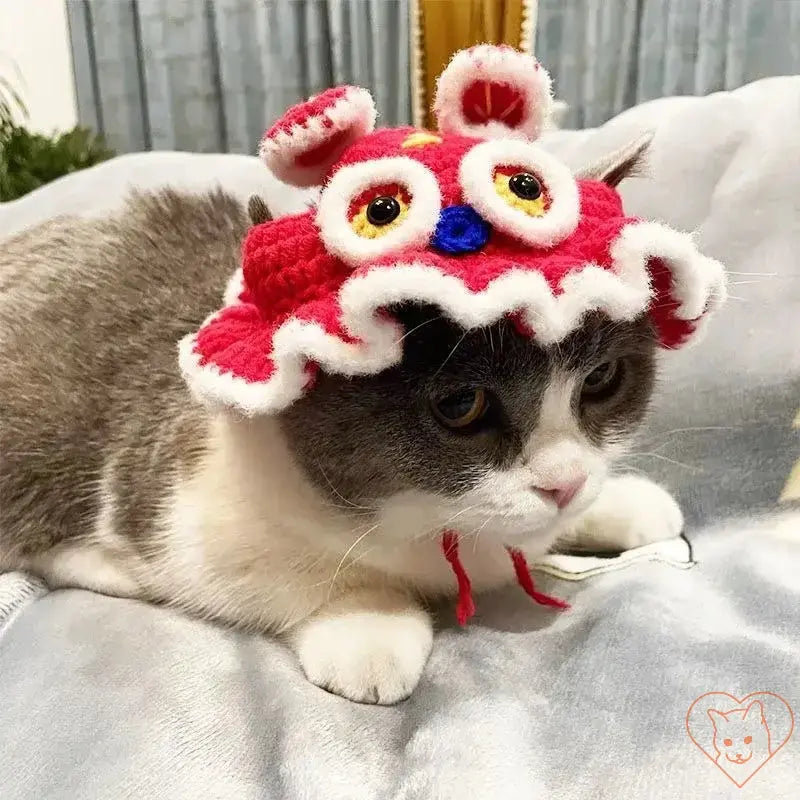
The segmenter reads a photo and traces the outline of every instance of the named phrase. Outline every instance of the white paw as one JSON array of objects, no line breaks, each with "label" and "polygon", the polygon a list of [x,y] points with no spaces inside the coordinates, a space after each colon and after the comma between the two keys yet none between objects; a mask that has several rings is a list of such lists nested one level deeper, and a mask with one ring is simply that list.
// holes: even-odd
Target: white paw
[{"label": "white paw", "polygon": [[393,612],[384,612],[355,610],[337,615],[331,613],[311,618],[302,623],[293,635],[293,644],[308,680],[323,689],[358,702],[382,704],[392,704],[408,697],[417,685],[432,646],[432,624],[429,616],[422,609],[412,608]]},{"label": "white paw", "polygon": [[594,502],[576,523],[576,540],[580,547],[613,550],[627,550],[678,536],[683,528],[683,515],[678,505],[669,492],[647,479],[635,476],[622,476],[609,479]]}]

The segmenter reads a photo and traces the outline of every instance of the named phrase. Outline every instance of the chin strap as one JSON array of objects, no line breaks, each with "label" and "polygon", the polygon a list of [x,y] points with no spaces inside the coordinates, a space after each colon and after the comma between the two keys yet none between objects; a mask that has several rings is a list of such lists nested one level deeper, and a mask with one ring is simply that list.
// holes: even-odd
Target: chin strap
[{"label": "chin strap", "polygon": [[[451,530],[445,530],[442,535],[441,543],[443,554],[450,565],[457,579],[458,593],[458,599],[456,609],[456,615],[458,623],[463,626],[475,614],[475,607],[470,579],[459,557],[459,545],[458,534]],[[563,610],[570,607],[567,602],[536,590],[530,570],[524,555],[521,551],[515,548],[507,547],[513,565],[518,583],[530,598],[539,604]]]},{"label": "chin strap", "polygon": [[449,562],[457,580],[458,590],[458,599],[456,609],[456,615],[458,623],[463,626],[475,614],[475,606],[471,591],[471,583],[467,573],[460,559],[458,549],[458,534],[450,529],[442,533],[442,548],[445,558]]},{"label": "chin strap", "polygon": [[520,550],[513,548],[507,548],[512,560],[518,582],[523,589],[533,600],[539,604],[564,610],[570,608],[569,603],[561,599],[543,593],[536,590],[531,573],[524,555]]}]

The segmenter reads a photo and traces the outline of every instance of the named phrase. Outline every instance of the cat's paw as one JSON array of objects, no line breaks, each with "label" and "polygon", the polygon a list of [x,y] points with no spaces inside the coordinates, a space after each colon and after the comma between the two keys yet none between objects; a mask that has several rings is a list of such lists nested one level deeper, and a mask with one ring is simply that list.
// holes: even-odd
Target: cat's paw
[{"label": "cat's paw", "polygon": [[594,502],[577,521],[573,537],[579,547],[586,549],[622,551],[631,549],[678,536],[683,528],[683,515],[677,503],[669,492],[651,481],[642,477],[628,475],[609,479]]},{"label": "cat's paw", "polygon": [[294,632],[292,640],[302,667],[309,681],[328,691],[357,702],[381,704],[392,704],[409,697],[419,680],[432,646],[432,625],[430,617],[421,609],[410,608],[391,612],[352,610],[338,615],[330,612],[308,619]]}]

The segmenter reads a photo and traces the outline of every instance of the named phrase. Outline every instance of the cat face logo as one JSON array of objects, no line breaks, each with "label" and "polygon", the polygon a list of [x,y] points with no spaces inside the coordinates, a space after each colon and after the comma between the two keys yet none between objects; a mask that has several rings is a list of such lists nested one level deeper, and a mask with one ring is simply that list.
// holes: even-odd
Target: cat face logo
[{"label": "cat face logo", "polygon": [[716,709],[708,709],[707,713],[714,727],[714,747],[717,753],[716,763],[724,766],[726,762],[738,765],[746,764],[754,758],[758,762],[771,754],[769,729],[764,715],[763,706],[760,701],[754,700],[745,708],[737,708],[727,712],[723,712]]},{"label": "cat face logo", "polygon": [[727,693],[709,692],[696,699],[689,708],[686,719],[687,732],[694,743],[738,787],[744,786],[788,741],[794,729],[794,716],[791,708],[783,698],[771,692],[758,692],[750,694],[740,700]]}]

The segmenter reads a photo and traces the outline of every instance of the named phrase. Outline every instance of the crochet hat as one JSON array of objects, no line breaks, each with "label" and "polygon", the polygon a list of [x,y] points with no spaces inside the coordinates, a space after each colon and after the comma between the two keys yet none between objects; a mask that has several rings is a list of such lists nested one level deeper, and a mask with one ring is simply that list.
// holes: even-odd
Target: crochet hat
[{"label": "crochet hat", "polygon": [[180,344],[180,365],[193,392],[208,404],[232,407],[249,415],[281,411],[312,387],[317,369],[350,376],[379,373],[402,360],[402,331],[386,310],[405,300],[434,304],[465,329],[488,325],[507,315],[540,344],[556,343],[577,327],[586,311],[601,310],[614,320],[630,319],[649,311],[663,347],[676,348],[691,340],[704,317],[724,299],[722,265],[698,253],[691,237],[659,224],[626,217],[618,193],[604,182],[576,179],[565,165],[535,144],[551,109],[550,77],[533,58],[504,46],[483,45],[456,54],[439,79],[434,106],[439,132],[405,128],[374,130],[376,110],[369,92],[357,87],[337,87],[292,108],[265,133],[259,154],[279,179],[296,186],[322,185],[317,204],[303,213],[254,226],[244,242],[242,268],[231,280],[223,306]]}]

